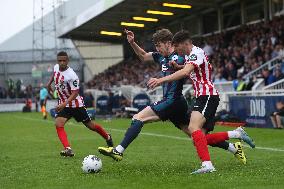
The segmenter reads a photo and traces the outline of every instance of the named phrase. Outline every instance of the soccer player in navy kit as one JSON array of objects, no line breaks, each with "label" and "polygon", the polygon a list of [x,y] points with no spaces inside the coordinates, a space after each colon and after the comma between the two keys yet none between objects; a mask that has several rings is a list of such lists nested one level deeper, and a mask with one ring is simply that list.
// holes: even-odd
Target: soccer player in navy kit
[{"label": "soccer player in navy kit", "polygon": [[[102,147],[98,148],[100,153],[111,157],[115,160],[118,161],[122,160],[124,151],[133,140],[137,137],[145,123],[162,120],[169,120],[179,129],[187,128],[189,122],[188,109],[187,103],[182,94],[184,78],[171,82],[163,83],[163,99],[148,106],[133,117],[131,125],[128,129],[122,142],[115,148],[109,147],[110,148]],[[163,77],[173,74],[176,70],[183,69],[185,60],[184,60],[183,56],[179,56],[174,52],[174,48],[171,44],[172,34],[168,29],[160,29],[153,36],[153,41],[158,52],[151,52],[147,53],[134,42],[134,33],[126,30],[127,38],[131,46],[142,61],[146,61],[153,60],[161,65]],[[212,145],[228,150],[229,143],[223,141],[220,143],[214,141]],[[238,154],[240,154],[245,158],[241,148]],[[239,150],[233,147],[235,149],[234,154]],[[210,122],[211,126],[215,122]]]},{"label": "soccer player in navy kit", "polygon": [[[137,137],[145,123],[150,122],[162,120],[170,120],[175,126],[179,128],[183,125],[187,125],[188,121],[187,109],[188,109],[186,101],[182,94],[182,90],[184,82],[184,78],[176,81],[163,84],[163,99],[148,106],[138,113],[139,114],[134,115],[132,120],[131,125],[126,132],[125,136],[121,143],[115,148],[109,147],[110,148],[103,147],[99,147],[99,152],[105,155],[110,156],[114,159],[118,161],[122,160],[122,154],[131,142]],[[165,29],[161,29],[156,32],[153,36],[153,41],[155,45],[158,52],[151,52],[147,53],[137,45],[134,41],[134,33],[130,31],[126,30],[124,31],[126,32],[128,41],[132,48],[142,61],[154,61],[160,64],[162,71],[163,76],[169,75],[173,73],[178,69],[182,68],[184,64],[184,58],[179,56],[175,52],[174,54],[174,49],[171,44],[172,34],[169,30]]]}]

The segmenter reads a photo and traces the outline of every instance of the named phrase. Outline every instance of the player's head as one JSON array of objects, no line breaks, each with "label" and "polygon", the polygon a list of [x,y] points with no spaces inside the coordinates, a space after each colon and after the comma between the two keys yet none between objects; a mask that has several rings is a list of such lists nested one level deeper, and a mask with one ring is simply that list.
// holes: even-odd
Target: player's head
[{"label": "player's head", "polygon": [[57,61],[61,70],[62,68],[63,70],[66,69],[68,64],[69,60],[68,54],[64,51],[60,51],[57,55]]},{"label": "player's head", "polygon": [[172,43],[174,47],[176,52],[180,55],[189,55],[191,51],[192,45],[192,41],[189,32],[185,30],[181,30],[175,34],[173,38]]},{"label": "player's head", "polygon": [[171,51],[172,47],[171,43],[173,35],[170,31],[171,30],[165,29],[159,29],[161,30],[157,30],[156,33],[153,34],[153,42],[156,48],[156,49],[161,55],[166,56],[170,55],[172,53]]}]

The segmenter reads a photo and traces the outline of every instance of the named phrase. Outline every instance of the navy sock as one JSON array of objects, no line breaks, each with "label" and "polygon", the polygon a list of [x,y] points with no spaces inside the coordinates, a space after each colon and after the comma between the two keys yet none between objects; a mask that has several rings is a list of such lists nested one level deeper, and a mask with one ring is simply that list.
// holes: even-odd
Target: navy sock
[{"label": "navy sock", "polygon": [[228,150],[229,146],[229,143],[226,141],[222,141],[224,142],[220,142],[216,144],[212,145],[209,145],[213,147],[218,147],[224,149],[224,150]]},{"label": "navy sock", "polygon": [[131,125],[128,129],[125,134],[125,136],[121,143],[120,144],[125,150],[131,142],[137,137],[141,130],[144,124],[142,121],[134,119],[133,121],[132,119]]}]

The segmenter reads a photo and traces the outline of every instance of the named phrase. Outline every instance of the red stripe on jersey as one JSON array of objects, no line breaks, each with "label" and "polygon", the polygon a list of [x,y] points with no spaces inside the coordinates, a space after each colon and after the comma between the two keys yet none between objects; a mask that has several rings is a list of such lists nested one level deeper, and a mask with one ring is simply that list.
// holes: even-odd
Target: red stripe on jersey
[{"label": "red stripe on jersey", "polygon": [[60,101],[64,103],[65,101],[64,97],[63,96],[59,90],[57,91],[60,99]]},{"label": "red stripe on jersey", "polygon": [[56,84],[58,84],[59,76],[60,78],[60,72],[57,72],[55,83]]},{"label": "red stripe on jersey", "polygon": [[211,64],[208,64],[209,75],[209,79],[211,82],[212,84],[212,77],[211,79],[212,75],[211,77],[212,70],[212,68]]},{"label": "red stripe on jersey", "polygon": [[76,108],[79,107],[79,103],[78,99],[75,99],[75,102]]},{"label": "red stripe on jersey", "polygon": [[198,81],[193,81],[196,86],[196,95],[199,96],[200,96],[200,92],[199,83],[201,79],[201,76],[199,75],[199,71],[198,67],[195,67],[194,70],[197,80]]},{"label": "red stripe on jersey", "polygon": [[69,94],[71,95],[72,91],[71,93],[71,88],[68,82],[67,85],[67,89]]},{"label": "red stripe on jersey", "polygon": [[203,83],[202,87],[203,87],[202,95],[206,95],[206,91],[207,87],[206,86],[208,83],[206,76],[206,72],[205,67],[206,66],[204,61],[203,64],[200,65],[202,75]]}]

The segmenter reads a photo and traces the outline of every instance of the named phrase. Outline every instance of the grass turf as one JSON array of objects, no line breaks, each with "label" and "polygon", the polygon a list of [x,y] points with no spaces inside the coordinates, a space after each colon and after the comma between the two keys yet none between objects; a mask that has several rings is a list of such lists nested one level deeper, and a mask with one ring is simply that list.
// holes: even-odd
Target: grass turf
[{"label": "grass turf", "polygon": [[[97,151],[97,146],[105,146],[105,141],[97,134],[86,129],[83,125],[71,120],[66,126],[69,140],[76,154],[75,158],[63,158],[58,155],[62,148],[57,136],[52,119],[42,120],[40,113],[0,113],[0,188],[101,188],[184,188],[259,188],[283,188],[284,184],[283,176],[284,172],[284,131],[280,130],[247,128],[247,132],[253,137],[258,147],[265,147],[274,149],[255,149],[245,148],[248,161],[248,165],[241,165],[232,154],[220,149],[210,147],[211,158],[218,172],[202,175],[190,175],[191,172],[200,166],[193,144],[186,137],[183,133],[167,122],[158,122],[145,125],[140,135],[129,147],[125,153],[123,161],[115,163],[111,158],[100,155]],[[106,127],[112,134],[115,144],[119,143],[130,123],[130,119],[117,119],[110,122],[97,121]],[[83,174],[81,168],[81,163],[84,157],[90,154],[95,154],[102,158],[103,164],[103,170],[97,174]],[[216,127],[215,132],[234,128]]]}]

